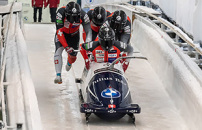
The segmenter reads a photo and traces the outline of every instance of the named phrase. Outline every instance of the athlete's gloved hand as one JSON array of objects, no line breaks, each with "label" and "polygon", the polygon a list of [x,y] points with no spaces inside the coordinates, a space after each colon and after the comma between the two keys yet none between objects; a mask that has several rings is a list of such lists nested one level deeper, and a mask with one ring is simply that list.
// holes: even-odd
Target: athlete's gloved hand
[{"label": "athlete's gloved hand", "polygon": [[[121,56],[122,57],[126,57],[127,56],[124,52]],[[120,62],[122,63],[127,60],[125,59],[121,59]]]},{"label": "athlete's gloved hand", "polygon": [[130,63],[126,61],[125,62],[124,61],[122,65],[124,72],[127,70],[129,64]]},{"label": "athlete's gloved hand", "polygon": [[65,49],[67,53],[71,53],[75,50],[71,47],[66,47]]},{"label": "athlete's gloved hand", "polygon": [[90,66],[90,60],[89,59],[85,59],[85,65],[87,70],[89,70]]}]

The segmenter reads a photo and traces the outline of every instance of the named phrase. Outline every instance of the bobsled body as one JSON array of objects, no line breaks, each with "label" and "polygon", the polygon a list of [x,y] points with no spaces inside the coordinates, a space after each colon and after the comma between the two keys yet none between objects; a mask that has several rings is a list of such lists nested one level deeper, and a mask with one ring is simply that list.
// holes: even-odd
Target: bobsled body
[{"label": "bobsled body", "polygon": [[111,63],[97,63],[93,62],[91,66],[90,70],[88,70],[84,69],[81,85],[81,95],[83,99],[83,100],[80,107],[80,111],[81,113],[85,113],[89,115],[92,113],[103,119],[118,119],[122,118],[125,114],[132,115],[135,113],[140,113],[141,109],[138,104],[132,104],[131,96],[130,93],[127,81],[124,75],[124,73],[122,67],[120,63],[116,64],[113,68],[109,67]]}]

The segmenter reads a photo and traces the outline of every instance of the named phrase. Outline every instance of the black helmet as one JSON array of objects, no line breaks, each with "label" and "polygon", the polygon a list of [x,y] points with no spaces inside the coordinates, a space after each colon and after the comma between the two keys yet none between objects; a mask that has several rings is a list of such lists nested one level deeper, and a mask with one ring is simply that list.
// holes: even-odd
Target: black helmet
[{"label": "black helmet", "polygon": [[107,16],[105,9],[103,7],[99,6],[98,6],[96,7],[95,7],[92,13],[92,21],[95,25],[100,26],[104,23],[106,19],[106,14]]},{"label": "black helmet", "polygon": [[103,50],[108,51],[112,48],[115,38],[115,34],[112,28],[110,27],[102,27],[99,31],[99,35],[98,36],[100,44]]},{"label": "black helmet", "polygon": [[115,32],[119,32],[120,31],[125,28],[123,27],[125,26],[127,21],[127,17],[124,11],[123,10],[119,10],[117,11],[116,11],[113,13],[110,25],[112,29],[114,29]]},{"label": "black helmet", "polygon": [[70,2],[66,5],[65,12],[65,16],[70,23],[75,23],[73,22],[80,23],[81,11],[80,5],[74,2]]}]

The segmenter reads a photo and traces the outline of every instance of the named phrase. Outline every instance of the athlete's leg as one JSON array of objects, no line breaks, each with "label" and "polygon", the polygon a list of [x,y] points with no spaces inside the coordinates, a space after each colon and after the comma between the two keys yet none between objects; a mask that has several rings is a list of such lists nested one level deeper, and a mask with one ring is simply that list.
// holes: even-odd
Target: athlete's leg
[{"label": "athlete's leg", "polygon": [[62,60],[62,53],[64,49],[64,47],[60,47],[55,51],[54,58],[55,68],[56,74],[61,73],[63,61]]},{"label": "athlete's leg", "polygon": [[55,68],[56,74],[56,79],[53,81],[56,83],[62,83],[61,75],[62,69],[62,63],[63,65],[62,57],[62,53],[64,49],[64,48],[60,42],[59,41],[57,37],[57,35],[55,35],[55,48],[56,46],[54,57]]},{"label": "athlete's leg", "polygon": [[[78,50],[79,48],[79,42],[80,38],[79,31],[78,33],[71,37],[72,38],[67,38],[67,42],[69,46],[73,48],[74,50]],[[71,52],[73,53],[69,53],[68,56],[68,61],[66,66],[66,70],[69,71],[71,67],[71,66],[76,60],[76,58],[77,52]]]}]

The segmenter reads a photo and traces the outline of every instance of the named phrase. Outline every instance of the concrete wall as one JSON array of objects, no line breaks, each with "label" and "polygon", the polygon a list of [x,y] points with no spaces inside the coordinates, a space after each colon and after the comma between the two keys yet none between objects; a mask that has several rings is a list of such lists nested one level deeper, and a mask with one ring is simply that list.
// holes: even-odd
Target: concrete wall
[{"label": "concrete wall", "polygon": [[[6,57],[5,80],[8,83],[6,91],[6,108],[7,106],[6,114],[8,126],[15,127],[16,129],[16,124],[22,124],[22,129],[25,130],[42,130],[42,126],[41,122],[40,113],[38,107],[38,102],[36,97],[34,85],[32,79],[28,61],[27,53],[27,49],[26,45],[20,24],[19,13],[14,13],[16,14],[11,13],[11,18],[8,14],[3,16],[3,28],[4,26],[3,34],[6,40],[5,41],[6,50],[5,57]],[[17,6],[13,5],[15,11]],[[2,14],[2,10],[0,10],[1,12]],[[6,11],[7,14],[7,10],[3,10]],[[7,8],[10,9],[10,7]]]},{"label": "concrete wall", "polygon": [[[135,21],[133,22],[131,43],[134,47],[138,48],[143,55],[147,57],[149,62],[160,79],[164,85],[165,88],[181,114],[190,130],[202,130],[202,124],[200,123],[202,120],[202,85],[201,87],[202,80],[199,75],[202,75],[202,71],[189,57],[182,52],[178,46],[174,45],[174,41],[156,25],[147,20],[144,19],[137,15]],[[110,11],[113,11],[117,9],[123,9],[129,17],[133,17],[132,15],[132,11],[126,7],[122,6],[112,5],[104,5],[105,8]],[[193,72],[199,72],[196,74]]]},{"label": "concrete wall", "polygon": [[174,20],[182,27],[186,30],[185,31],[193,35],[194,37],[194,41],[202,40],[202,36],[200,35],[202,32],[201,20],[202,14],[202,1],[200,0],[162,0],[150,0],[161,7],[166,14]]},{"label": "concrete wall", "polygon": [[[17,1],[22,3],[23,9],[22,14],[23,12],[23,16],[22,18],[25,23],[32,23],[33,21],[33,10],[31,2],[33,0],[17,0]],[[44,9],[43,7],[42,12],[42,23],[49,23],[51,22],[50,18],[49,7],[48,7]],[[68,2],[73,1],[77,1],[75,0],[60,0],[60,4],[59,7],[65,6]],[[13,2],[13,0],[8,0],[10,4],[10,2]]]},{"label": "concrete wall", "polygon": [[[187,126],[194,130],[202,130],[202,123],[201,125],[202,117],[201,115],[202,111],[202,87],[196,78],[192,74],[190,70],[185,63],[176,52],[177,47],[174,49],[170,47],[168,41],[170,41],[168,36],[155,26],[149,22],[143,19],[139,18],[134,21],[133,26],[133,32],[131,42],[133,40],[132,45],[137,47],[143,55],[147,57],[151,65],[157,74],[164,85],[170,96],[187,124]],[[190,62],[194,62],[191,60],[190,58]]]},{"label": "concrete wall", "polygon": [[8,4],[8,0],[1,0],[0,3],[0,5],[4,5]]},{"label": "concrete wall", "polygon": [[81,0],[81,6],[82,8],[91,6],[96,5],[109,3],[122,2],[127,2],[131,0]]}]

